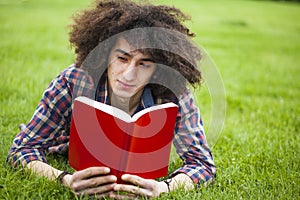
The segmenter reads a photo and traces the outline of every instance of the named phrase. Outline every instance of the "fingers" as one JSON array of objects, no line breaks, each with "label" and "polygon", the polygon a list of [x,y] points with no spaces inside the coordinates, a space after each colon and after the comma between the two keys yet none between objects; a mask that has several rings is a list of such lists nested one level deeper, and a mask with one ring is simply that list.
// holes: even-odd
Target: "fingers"
[{"label": "fingers", "polygon": [[75,192],[77,196],[86,195],[86,194],[89,195],[106,196],[108,196],[108,195],[113,189],[115,185],[116,184],[105,184],[107,185],[102,185],[97,187],[89,188],[79,191]]},{"label": "fingers", "polygon": [[117,179],[115,176],[110,175],[106,175],[104,176],[99,176],[87,179],[74,181],[71,185],[71,189],[76,192],[79,191],[88,191],[89,194],[97,192],[102,192],[107,191],[113,188],[113,184],[115,183]]},{"label": "fingers", "polygon": [[112,191],[114,186],[117,179],[115,176],[107,174],[110,172],[109,168],[103,167],[92,167],[79,171],[78,171],[72,175],[70,187],[78,196],[85,194],[91,195],[98,194],[106,193]]},{"label": "fingers", "polygon": [[152,192],[150,190],[146,189],[136,186],[132,185],[120,184],[116,184],[113,189],[114,191],[119,192],[128,192],[128,193],[140,196],[149,196],[149,197],[153,196]]},{"label": "fingers", "polygon": [[116,184],[114,187],[114,191],[120,192],[118,191],[126,192],[140,196],[146,196],[150,197],[157,196],[157,193],[155,189],[155,183],[157,183],[156,181],[148,179],[145,179],[135,175],[133,175],[125,174],[121,177],[123,181],[130,183],[134,184],[133,185],[123,184]]},{"label": "fingers", "polygon": [[110,171],[110,169],[106,167],[92,167],[79,171],[77,171],[77,172],[73,174],[73,179],[78,180],[87,179],[91,177],[105,175],[103,174],[108,174]]},{"label": "fingers", "polygon": [[149,180],[141,178],[141,177],[135,175],[125,174],[123,175],[122,175],[121,179],[126,182],[128,182],[134,184],[134,185],[146,188],[148,188],[148,186]]},{"label": "fingers", "polygon": [[76,172],[72,175],[70,187],[79,197],[84,194],[91,195],[96,195],[100,198],[109,196],[110,198],[119,199],[139,199],[142,197],[154,197],[159,195],[160,193],[158,190],[159,186],[159,182],[149,179],[145,179],[135,175],[125,174],[121,177],[123,181],[132,184],[116,184],[117,179],[116,176],[110,175],[109,174],[110,171],[109,168],[103,167],[92,167],[81,171]]}]

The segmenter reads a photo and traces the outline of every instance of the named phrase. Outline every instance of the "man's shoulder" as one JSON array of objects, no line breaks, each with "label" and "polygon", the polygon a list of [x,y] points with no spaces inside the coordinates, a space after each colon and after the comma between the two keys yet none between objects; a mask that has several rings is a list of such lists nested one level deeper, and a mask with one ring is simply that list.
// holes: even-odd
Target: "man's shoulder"
[{"label": "man's shoulder", "polygon": [[194,104],[195,98],[193,93],[190,88],[186,88],[180,96],[179,95],[178,102],[180,107],[181,107],[188,108],[186,109],[193,107],[191,106],[195,106]]},{"label": "man's shoulder", "polygon": [[85,76],[89,76],[87,72],[80,68],[74,66],[76,65],[73,64],[69,66],[62,71],[60,71],[62,72],[58,75],[66,78],[75,79]]},{"label": "man's shoulder", "polygon": [[77,67],[73,64],[66,68],[62,71],[60,73],[57,78],[60,79],[65,79],[68,83],[79,84],[81,84],[78,82],[83,82],[86,84],[93,84],[93,80],[91,76],[88,73],[88,72],[82,69]]},{"label": "man's shoulder", "polygon": [[68,90],[72,91],[73,96],[78,96],[82,95],[86,96],[93,91],[94,87],[94,85],[92,77],[84,70],[73,65],[70,65],[70,66],[61,71],[57,77],[52,81],[63,86],[60,87],[68,88]]}]

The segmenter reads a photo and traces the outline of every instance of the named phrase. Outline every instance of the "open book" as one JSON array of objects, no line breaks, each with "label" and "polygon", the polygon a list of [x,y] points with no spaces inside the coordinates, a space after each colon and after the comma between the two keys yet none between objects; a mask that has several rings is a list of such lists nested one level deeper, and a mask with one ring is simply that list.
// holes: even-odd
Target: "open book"
[{"label": "open book", "polygon": [[121,175],[125,173],[135,174],[144,178],[149,178],[153,179],[167,175],[170,152],[176,118],[178,110],[178,106],[173,103],[167,103],[147,108],[137,113],[132,117],[125,112],[117,108],[81,96],[75,99],[73,107],[72,120],[70,129],[69,152],[69,163],[74,169],[79,170],[94,166],[105,166],[111,168],[111,174],[117,176],[118,182],[122,182],[120,179]]}]

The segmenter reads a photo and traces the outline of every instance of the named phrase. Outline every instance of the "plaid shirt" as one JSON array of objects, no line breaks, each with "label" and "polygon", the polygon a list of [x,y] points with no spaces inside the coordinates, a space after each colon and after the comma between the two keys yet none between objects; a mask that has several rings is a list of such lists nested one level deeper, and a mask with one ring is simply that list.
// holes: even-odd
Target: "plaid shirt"
[{"label": "plaid shirt", "polygon": [[[68,150],[69,132],[72,111],[73,99],[78,96],[88,96],[95,94],[93,80],[86,72],[81,69],[70,66],[63,71],[53,80],[45,91],[41,100],[32,118],[25,128],[15,137],[7,159],[10,162],[15,166],[19,165],[20,163],[25,164],[35,160],[38,160],[46,163],[46,153],[52,153],[67,154]],[[190,177],[196,184],[211,182],[215,176],[216,168],[210,150],[206,141],[199,111],[193,101],[192,94],[188,91],[179,97],[178,102],[179,107],[175,129],[173,143],[176,149],[177,153],[183,161],[183,166],[174,172],[169,176],[174,176],[179,173],[184,173]],[[139,109],[142,109],[158,103],[163,103],[164,99],[157,99],[153,100],[151,92],[145,90],[143,94]],[[106,82],[98,86],[98,92],[97,100],[108,104],[107,98],[108,94]]]}]

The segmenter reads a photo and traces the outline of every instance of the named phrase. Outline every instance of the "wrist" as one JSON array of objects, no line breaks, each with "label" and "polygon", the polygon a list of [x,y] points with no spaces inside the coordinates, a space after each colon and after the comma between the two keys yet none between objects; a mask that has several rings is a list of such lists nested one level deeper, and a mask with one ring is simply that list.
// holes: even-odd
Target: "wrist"
[{"label": "wrist", "polygon": [[64,176],[62,182],[62,184],[68,187],[70,187],[71,183],[72,174],[68,174]]},{"label": "wrist", "polygon": [[158,192],[159,194],[168,193],[169,191],[168,192],[168,187],[166,183],[164,181],[160,181],[158,187]]},{"label": "wrist", "polygon": [[69,182],[71,181],[69,181],[72,175],[70,172],[64,171],[63,172],[59,174],[59,175],[56,179],[58,183],[63,184],[61,185],[69,186]]},{"label": "wrist", "polygon": [[172,178],[164,180],[163,181],[163,182],[166,187],[165,188],[165,192],[169,193],[171,190],[171,186],[170,186],[172,179]]}]

